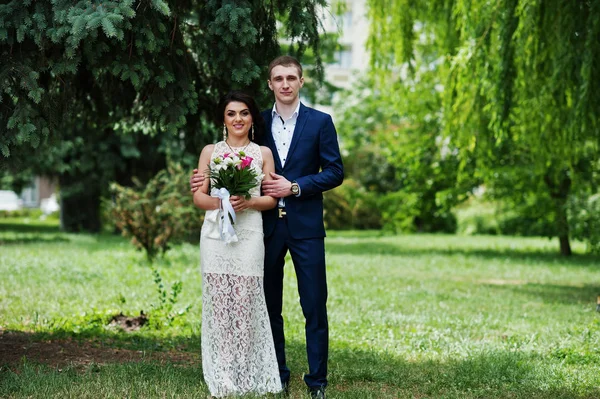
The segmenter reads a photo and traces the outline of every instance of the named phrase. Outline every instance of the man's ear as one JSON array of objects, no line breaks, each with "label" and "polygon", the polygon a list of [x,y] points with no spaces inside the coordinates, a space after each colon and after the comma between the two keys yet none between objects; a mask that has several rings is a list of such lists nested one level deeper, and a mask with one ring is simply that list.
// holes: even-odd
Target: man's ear
[{"label": "man's ear", "polygon": [[269,89],[272,91],[273,91],[273,89],[272,84],[270,80],[267,81]]},{"label": "man's ear", "polygon": [[300,80],[300,88],[302,88],[304,83],[304,77],[300,77],[299,82]]}]

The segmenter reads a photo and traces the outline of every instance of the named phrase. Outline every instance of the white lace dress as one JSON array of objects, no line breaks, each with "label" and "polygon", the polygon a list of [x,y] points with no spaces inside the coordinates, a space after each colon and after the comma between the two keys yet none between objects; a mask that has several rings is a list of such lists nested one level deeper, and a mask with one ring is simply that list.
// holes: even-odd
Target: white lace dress
[{"label": "white lace dress", "polygon": [[[236,214],[235,231],[240,241],[228,244],[221,240],[218,225],[218,210],[207,211],[201,233],[200,246],[203,291],[202,330],[202,361],[204,378],[213,397],[235,396],[249,393],[262,395],[269,392],[274,393],[281,391],[281,384],[264,294],[263,284],[264,266],[264,251],[262,217],[259,211],[249,209]],[[243,151],[253,159],[252,165],[262,169],[262,156],[258,144],[252,143]],[[218,142],[210,159],[232,151],[225,142]],[[252,197],[260,195],[260,185],[251,191]]]}]

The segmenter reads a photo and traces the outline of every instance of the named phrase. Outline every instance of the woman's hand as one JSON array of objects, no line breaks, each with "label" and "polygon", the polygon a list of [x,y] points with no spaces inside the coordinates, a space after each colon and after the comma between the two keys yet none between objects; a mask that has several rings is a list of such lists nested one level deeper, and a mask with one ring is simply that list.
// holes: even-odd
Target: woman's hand
[{"label": "woman's hand", "polygon": [[237,213],[243,211],[243,210],[251,208],[251,204],[250,200],[246,200],[245,197],[241,196],[231,196],[230,198],[230,202],[233,207],[235,212]]}]

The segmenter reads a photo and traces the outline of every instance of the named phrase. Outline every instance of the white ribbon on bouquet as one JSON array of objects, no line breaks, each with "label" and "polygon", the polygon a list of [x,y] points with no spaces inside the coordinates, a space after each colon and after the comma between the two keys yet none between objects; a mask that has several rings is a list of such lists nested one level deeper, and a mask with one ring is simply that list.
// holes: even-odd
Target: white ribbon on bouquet
[{"label": "white ribbon on bouquet", "polygon": [[238,238],[233,227],[232,222],[235,223],[236,219],[236,214],[229,200],[230,198],[230,192],[225,188],[211,190],[211,195],[220,198],[221,202],[221,207],[219,211],[219,230],[221,238],[227,245],[234,242],[238,242]]}]

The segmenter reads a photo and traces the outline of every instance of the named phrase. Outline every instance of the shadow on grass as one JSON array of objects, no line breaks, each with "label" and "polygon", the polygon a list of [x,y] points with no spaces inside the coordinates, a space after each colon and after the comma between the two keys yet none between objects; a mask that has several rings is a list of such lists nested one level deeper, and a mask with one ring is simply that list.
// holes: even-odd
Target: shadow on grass
[{"label": "shadow on grass", "polygon": [[[600,393],[600,389],[596,385],[600,379],[596,378],[585,386],[573,386],[568,376],[559,371],[551,371],[557,364],[549,365],[547,359],[537,355],[505,351],[497,351],[476,354],[466,359],[451,359],[445,362],[431,361],[408,362],[398,358],[369,352],[348,349],[333,352],[331,356],[331,383],[338,391],[346,392],[345,385],[350,383],[350,390],[357,394],[347,397],[366,398],[391,397],[406,398],[558,398],[597,398]],[[387,392],[394,394],[388,396]]]},{"label": "shadow on grass", "polygon": [[59,229],[57,225],[14,223],[4,223],[0,221],[0,245],[34,244],[41,243],[51,243],[68,242],[69,240]]},{"label": "shadow on grass", "polygon": [[442,256],[454,256],[477,257],[487,259],[507,259],[523,261],[533,265],[538,264],[549,265],[570,266],[599,269],[600,257],[589,254],[577,254],[570,257],[564,257],[555,252],[513,249],[483,249],[423,247],[424,248],[405,247],[402,243],[394,244],[372,240],[358,243],[354,242],[349,243],[327,242],[326,247],[327,252],[331,254],[341,254],[367,256],[380,255],[413,257],[437,255]]},{"label": "shadow on grass", "polygon": [[[600,397],[600,379],[597,366],[591,364],[583,365],[579,371],[561,367],[561,362],[534,354],[504,351],[479,353],[464,359],[451,359],[447,361],[421,361],[409,362],[394,356],[368,351],[333,346],[330,351],[328,398],[500,398],[546,399],[575,398],[589,399]],[[75,342],[71,352],[76,354],[67,367],[27,355],[0,368],[0,396],[17,397],[80,396],[92,392],[99,383],[105,390],[102,397],[121,397],[125,391],[128,397],[162,397],[166,394],[176,397],[199,397],[208,393],[203,382],[197,336],[173,339],[169,351],[152,352],[149,348],[164,348],[163,339],[145,336],[116,340],[113,335],[99,333],[94,336],[69,342],[66,332],[58,336],[11,331],[0,336],[0,345],[6,346],[7,334],[15,344],[31,348],[38,343],[50,356],[59,357],[62,352],[50,352],[54,345]],[[292,340],[288,345],[288,357],[292,374],[290,398],[304,398],[306,391],[301,377],[306,368],[304,343]],[[132,353],[122,350],[119,345],[125,342],[145,350],[131,351],[143,355],[128,357]],[[586,374],[573,383],[573,375],[587,368]],[[149,392],[148,385],[154,386]]]},{"label": "shadow on grass", "polygon": [[23,359],[57,368],[72,366],[79,368],[92,364],[105,364],[147,360],[154,361],[159,360],[177,363],[181,361],[188,362],[193,358],[192,354],[200,354],[200,337],[174,337],[160,338],[142,335],[144,331],[140,333],[126,333],[120,330],[111,331],[96,329],[77,333],[72,331],[58,330],[51,333],[35,333],[12,330],[0,331],[0,366],[14,367],[21,363]]},{"label": "shadow on grass", "polygon": [[43,244],[56,243],[69,242],[70,240],[64,237],[58,236],[46,236],[34,234],[30,236],[6,237],[0,237],[0,245],[7,245],[30,244]]},{"label": "shadow on grass", "polygon": [[67,233],[60,231],[59,225],[31,224],[9,223],[4,223],[0,221],[0,245],[36,244],[59,243],[63,243],[72,242],[74,245],[85,246],[88,251],[107,250],[112,245],[118,245],[123,243],[124,239],[120,234],[104,232],[98,233]]},{"label": "shadow on grass", "polygon": [[580,286],[552,284],[526,283],[524,284],[484,284],[491,290],[498,291],[501,296],[505,291],[510,291],[512,295],[525,295],[534,298],[542,299],[544,303],[563,304],[589,304],[590,308],[596,308],[597,297],[600,293],[600,285],[592,285],[588,284]]},{"label": "shadow on grass", "polygon": [[58,225],[50,224],[42,224],[10,223],[5,223],[0,221],[0,229],[3,231],[8,231],[16,233],[38,233],[42,234],[49,233],[60,233],[60,229]]}]

